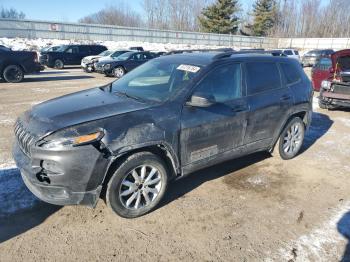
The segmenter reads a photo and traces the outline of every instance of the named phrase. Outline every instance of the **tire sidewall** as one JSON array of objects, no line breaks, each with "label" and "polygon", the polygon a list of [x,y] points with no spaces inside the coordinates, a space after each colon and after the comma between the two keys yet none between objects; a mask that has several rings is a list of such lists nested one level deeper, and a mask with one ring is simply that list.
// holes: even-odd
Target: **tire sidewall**
[{"label": "tire sidewall", "polygon": [[[21,67],[17,65],[9,65],[4,69],[3,73],[3,77],[6,82],[11,83],[18,83],[22,81],[24,77],[24,73]],[[7,75],[8,71],[12,69],[16,69],[21,73],[21,77],[19,79],[13,80],[9,79]]]},{"label": "tire sidewall", "polygon": [[[125,75],[125,69],[121,66],[119,66],[113,69],[113,75],[118,78],[120,78]],[[123,73],[122,76],[117,76],[116,71],[116,70],[120,69],[124,72]]]},{"label": "tire sidewall", "polygon": [[[288,160],[293,158],[296,156],[297,156],[301,149],[304,142],[305,134],[305,127],[304,123],[301,118],[297,117],[296,117],[289,121],[289,122],[285,127],[282,132],[279,139],[279,145],[278,145],[280,157],[285,160]],[[287,132],[293,124],[297,123],[297,122],[301,124],[302,128],[302,139],[300,148],[295,152],[292,154],[285,153],[283,147],[284,138]]]},{"label": "tire sidewall", "polygon": [[[54,68],[61,69],[65,68],[64,67],[64,62],[60,59],[56,59],[54,62]],[[56,66],[56,62],[57,64],[58,62],[62,64],[61,65],[60,67]]]},{"label": "tire sidewall", "polygon": [[[154,209],[159,203],[162,199],[165,193],[167,187],[168,181],[168,172],[164,163],[159,157],[151,153],[136,153],[125,160],[117,169],[112,176],[107,186],[106,199],[107,205],[116,213],[120,216],[126,218],[133,218],[141,216],[146,214]],[[161,178],[162,186],[158,196],[149,206],[141,208],[137,210],[131,210],[124,207],[120,200],[119,196],[119,192],[121,184],[126,175],[134,169],[141,165],[151,165],[157,168],[161,174]]]}]

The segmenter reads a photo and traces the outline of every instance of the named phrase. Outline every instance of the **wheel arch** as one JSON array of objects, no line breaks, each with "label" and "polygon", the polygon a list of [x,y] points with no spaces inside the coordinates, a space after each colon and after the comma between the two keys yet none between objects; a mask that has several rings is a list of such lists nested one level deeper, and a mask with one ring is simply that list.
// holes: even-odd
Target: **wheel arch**
[{"label": "wheel arch", "polygon": [[292,113],[287,117],[281,126],[275,134],[273,140],[270,151],[274,151],[273,150],[281,134],[285,128],[288,123],[294,118],[297,117],[301,118],[305,126],[305,130],[309,124],[310,119],[308,117],[308,112],[305,110],[301,110]]},{"label": "wheel arch", "polygon": [[165,162],[166,166],[170,173],[170,178],[175,178],[180,171],[180,164],[178,158],[175,153],[170,146],[162,142],[150,144],[136,146],[126,152],[120,153],[117,155],[113,155],[110,162],[102,182],[103,190],[103,194],[108,183],[114,172],[118,166],[130,156],[136,153],[143,152],[149,152],[154,154],[161,158]]}]

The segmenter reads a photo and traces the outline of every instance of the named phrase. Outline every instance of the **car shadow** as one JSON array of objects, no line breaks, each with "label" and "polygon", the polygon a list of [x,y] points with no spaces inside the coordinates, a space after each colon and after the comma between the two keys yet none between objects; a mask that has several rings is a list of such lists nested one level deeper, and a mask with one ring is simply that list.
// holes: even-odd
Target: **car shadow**
[{"label": "car shadow", "polygon": [[47,218],[61,208],[60,206],[51,205],[43,202],[36,198],[27,188],[23,182],[19,170],[16,168],[0,169],[0,243],[8,240],[18,235],[23,233],[40,224]]},{"label": "car shadow", "polygon": [[198,187],[204,183],[227,175],[233,172],[235,172],[246,167],[264,160],[270,158],[271,154],[267,152],[259,152],[239,158],[224,162],[195,172],[188,175],[169,184],[169,187],[162,201],[159,206],[160,208],[181,197]]},{"label": "car shadow", "polygon": [[300,154],[306,151],[319,139],[326,134],[333,124],[335,122],[328,117],[330,116],[317,112],[313,112],[312,115],[312,120],[311,125],[305,134],[303,145],[301,149]]},{"label": "car shadow", "polygon": [[25,78],[24,77],[23,82],[37,82],[52,81],[56,81],[73,80],[88,79],[95,78],[92,76],[54,76],[50,77],[37,77]]},{"label": "car shadow", "polygon": [[350,260],[350,212],[348,212],[338,221],[337,226],[338,232],[345,237],[348,241],[347,245],[344,252],[342,259],[339,261],[344,262],[349,262]]},{"label": "car shadow", "polygon": [[70,72],[67,71],[43,71],[39,72],[30,74],[27,75],[39,76],[37,75],[44,75],[59,74],[65,74]]}]

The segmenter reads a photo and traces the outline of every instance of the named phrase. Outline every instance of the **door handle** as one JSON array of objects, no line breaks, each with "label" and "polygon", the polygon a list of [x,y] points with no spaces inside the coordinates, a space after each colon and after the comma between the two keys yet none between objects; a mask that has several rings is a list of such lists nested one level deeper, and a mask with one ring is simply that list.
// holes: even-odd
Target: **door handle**
[{"label": "door handle", "polygon": [[283,95],[280,100],[283,101],[291,100],[291,96],[289,95]]},{"label": "door handle", "polygon": [[232,111],[236,112],[240,112],[247,111],[249,110],[249,106],[243,105],[239,105],[234,107],[233,106]]}]

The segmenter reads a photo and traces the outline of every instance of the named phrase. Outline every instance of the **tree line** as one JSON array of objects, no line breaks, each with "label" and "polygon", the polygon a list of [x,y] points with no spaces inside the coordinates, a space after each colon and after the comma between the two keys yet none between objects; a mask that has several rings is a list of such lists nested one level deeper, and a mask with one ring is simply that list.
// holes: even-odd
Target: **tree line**
[{"label": "tree line", "polygon": [[[251,6],[243,8],[244,0],[143,0],[141,10],[133,10],[125,0],[119,0],[118,4],[105,7],[95,13],[83,17],[78,21],[84,23],[113,25],[159,29],[231,34],[239,34],[253,36],[292,37],[350,37],[350,29],[348,25],[350,21],[350,9],[349,0],[251,0]],[[21,19],[25,17],[24,13],[11,9],[1,8],[0,17]]]}]

